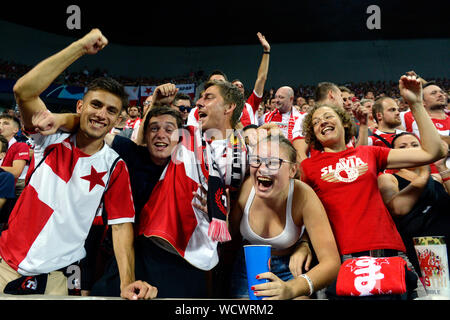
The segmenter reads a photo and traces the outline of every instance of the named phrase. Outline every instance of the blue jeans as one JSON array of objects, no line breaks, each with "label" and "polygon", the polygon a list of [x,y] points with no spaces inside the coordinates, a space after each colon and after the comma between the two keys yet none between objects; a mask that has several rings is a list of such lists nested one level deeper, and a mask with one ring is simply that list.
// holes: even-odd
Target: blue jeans
[{"label": "blue jeans", "polygon": [[[239,253],[236,258],[233,268],[231,279],[231,291],[230,293],[232,298],[249,298],[248,287],[246,267],[245,261],[244,250],[245,249],[241,248]],[[289,264],[290,256],[278,256],[272,255],[270,264],[271,268],[271,272],[273,273],[283,281],[287,281],[294,278],[289,269]]]}]

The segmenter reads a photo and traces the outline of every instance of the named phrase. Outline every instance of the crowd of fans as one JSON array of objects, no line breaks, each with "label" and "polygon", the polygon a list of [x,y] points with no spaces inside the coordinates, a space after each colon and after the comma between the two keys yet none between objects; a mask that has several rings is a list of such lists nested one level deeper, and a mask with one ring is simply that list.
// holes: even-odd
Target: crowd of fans
[{"label": "crowd of fans", "polygon": [[[114,76],[121,84],[128,86],[151,86],[160,85],[166,83],[185,84],[192,83],[199,85],[207,79],[207,74],[202,70],[172,77],[162,78],[148,76],[136,77],[132,77],[124,75]],[[349,89],[361,100],[367,92],[373,92],[375,98],[384,95],[395,98],[400,98],[398,87],[398,81],[389,81],[373,80],[375,81],[353,82],[348,82],[341,84]],[[109,71],[104,69],[96,69],[92,70],[85,66],[82,71],[74,72],[64,71],[55,81],[55,83],[64,84],[71,86],[87,86],[92,80],[102,76],[106,76],[111,75]],[[30,70],[32,66],[4,60],[0,59],[0,78],[17,79]],[[292,85],[296,97],[300,96],[307,100],[314,97],[315,85],[300,85]],[[443,88],[450,88],[450,80],[445,78],[433,78],[437,85]],[[263,98],[265,101],[274,96],[275,92],[275,88],[265,88]],[[251,94],[247,89],[245,92],[247,96]]]},{"label": "crowd of fans", "polygon": [[[178,84],[197,83],[204,81],[204,72],[200,70],[196,72],[192,72],[168,78],[160,78],[148,76],[136,77],[131,77],[124,75],[115,76],[116,79],[126,86],[149,86],[158,85],[169,82],[174,82]],[[105,69],[91,69],[86,66],[80,71],[65,71],[55,79],[55,83],[59,84],[63,84],[71,86],[78,86],[85,87],[94,79],[99,77],[111,75],[109,71]],[[0,59],[0,78],[17,79],[33,68],[33,66]]]},{"label": "crowd of fans", "polygon": [[[0,142],[5,153],[0,172],[0,205],[3,222],[0,238],[0,292],[16,294],[33,293],[67,295],[68,263],[81,268],[81,288],[84,295],[147,299],[156,297],[199,298],[216,297],[225,298],[269,297],[275,299],[302,298],[408,300],[424,296],[425,273],[419,278],[421,268],[411,247],[412,236],[432,235],[448,237],[450,217],[440,209],[450,206],[450,171],[448,161],[450,122],[446,79],[425,80],[413,71],[406,71],[398,81],[336,84],[327,82],[307,86],[266,88],[271,48],[263,34],[257,33],[263,51],[254,87],[250,89],[236,79],[231,81],[218,69],[206,77],[202,71],[168,79],[108,77],[108,70],[57,73],[68,68],[82,47],[85,54],[95,54],[108,44],[98,28],[45,61],[37,69],[0,60],[0,77],[18,79],[13,89],[20,114],[11,109],[0,117]],[[57,81],[71,85],[88,86],[84,98],[77,102],[77,113],[50,113],[39,96],[50,84]],[[271,245],[270,271],[256,276],[270,281],[248,287],[243,245]],[[141,107],[129,105],[123,85],[158,85]],[[199,82],[199,96],[194,100],[178,92],[175,83]],[[375,281],[361,280],[360,271],[369,263],[387,274]],[[427,223],[409,223],[410,212]],[[384,259],[400,268],[389,272]],[[13,199],[13,208],[5,206],[6,199]],[[399,210],[399,204],[407,206],[408,210]],[[103,253],[103,265],[96,265]],[[425,219],[421,213],[430,211]]]}]

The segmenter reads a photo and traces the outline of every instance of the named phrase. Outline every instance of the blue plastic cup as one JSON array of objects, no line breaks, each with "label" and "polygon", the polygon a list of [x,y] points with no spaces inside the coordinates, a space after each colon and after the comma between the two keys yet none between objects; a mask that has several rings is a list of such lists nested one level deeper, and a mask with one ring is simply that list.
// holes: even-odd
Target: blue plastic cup
[{"label": "blue plastic cup", "polygon": [[269,282],[269,279],[256,279],[256,275],[270,271],[271,245],[245,245],[244,250],[246,266],[247,273],[248,287],[249,296],[250,300],[261,300],[264,296],[255,296],[251,287],[255,285]]}]

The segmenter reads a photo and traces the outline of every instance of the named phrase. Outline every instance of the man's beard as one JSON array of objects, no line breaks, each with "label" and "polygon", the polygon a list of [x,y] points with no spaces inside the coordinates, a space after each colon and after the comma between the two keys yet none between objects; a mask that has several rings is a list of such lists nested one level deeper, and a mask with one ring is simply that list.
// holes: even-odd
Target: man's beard
[{"label": "man's beard", "polygon": [[432,111],[436,111],[445,110],[447,106],[447,104],[443,103],[439,104],[436,104],[429,107],[429,110]]}]

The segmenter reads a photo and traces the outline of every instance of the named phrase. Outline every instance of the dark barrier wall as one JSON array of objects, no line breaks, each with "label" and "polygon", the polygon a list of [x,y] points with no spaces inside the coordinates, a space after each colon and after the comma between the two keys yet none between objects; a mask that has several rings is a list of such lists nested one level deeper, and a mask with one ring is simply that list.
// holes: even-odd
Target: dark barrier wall
[{"label": "dark barrier wall", "polygon": [[[272,44],[272,50],[270,68],[266,89],[283,85],[314,85],[321,81],[331,81],[341,84],[352,81],[357,82],[369,80],[397,80],[404,72],[412,69],[425,78],[450,78],[449,59],[450,39],[421,39],[416,40],[363,41],[345,42],[323,42],[288,44]],[[123,46],[112,43],[106,49],[96,56],[84,57],[68,69],[75,72],[86,66],[92,70],[96,68],[107,69],[111,75],[123,75],[132,77],[145,76],[163,78],[181,75],[193,71],[204,70],[206,74],[215,69],[221,69],[231,78],[239,78],[249,87],[253,86],[261,57],[262,48],[258,45],[210,47],[137,47]],[[44,58],[68,45],[73,39],[35,30],[6,22],[0,20],[0,58],[26,64],[34,65]],[[258,43],[255,35],[255,43]]]}]

